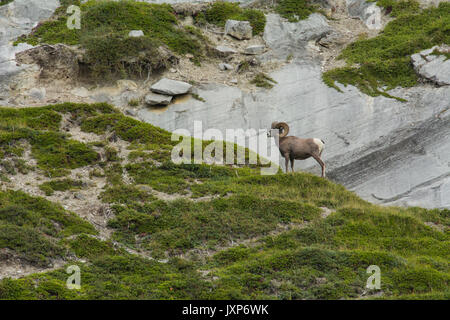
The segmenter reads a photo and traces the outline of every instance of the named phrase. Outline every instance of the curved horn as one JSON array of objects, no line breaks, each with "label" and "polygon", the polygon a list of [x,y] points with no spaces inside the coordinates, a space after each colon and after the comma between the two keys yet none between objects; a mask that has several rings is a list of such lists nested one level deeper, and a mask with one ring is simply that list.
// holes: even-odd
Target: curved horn
[{"label": "curved horn", "polygon": [[289,127],[287,123],[283,122],[276,122],[272,123],[272,128],[281,129],[284,131],[279,135],[280,139],[282,137],[288,136],[287,135],[289,131]]}]

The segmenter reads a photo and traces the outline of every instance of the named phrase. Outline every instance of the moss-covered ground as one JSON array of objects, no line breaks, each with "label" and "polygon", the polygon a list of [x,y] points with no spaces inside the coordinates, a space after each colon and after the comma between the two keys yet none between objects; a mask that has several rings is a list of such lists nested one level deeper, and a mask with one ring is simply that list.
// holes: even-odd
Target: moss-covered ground
[{"label": "moss-covered ground", "polygon": [[411,87],[417,84],[418,78],[412,66],[410,56],[425,49],[431,48],[435,45],[450,44],[450,3],[446,2],[440,3],[438,7],[431,7],[424,9],[420,9],[419,4],[414,0],[382,0],[376,2],[382,7],[389,9],[390,13],[395,19],[388,23],[381,33],[373,38],[359,40],[349,45],[342,51],[340,58],[347,62],[347,66],[328,71],[323,74],[323,79],[326,84],[340,91],[335,82],[358,87],[363,92],[372,96],[384,95],[392,98],[388,91],[397,87]]},{"label": "moss-covered ground", "polygon": [[[19,279],[6,278],[0,281],[0,299],[270,299],[347,299],[370,298],[373,292],[364,287],[369,276],[366,272],[368,265],[380,266],[382,297],[390,299],[446,299],[450,298],[449,237],[450,211],[376,206],[364,201],[341,186],[313,175],[302,173],[261,176],[258,168],[185,164],[176,165],[170,161],[170,151],[177,141],[171,141],[169,132],[124,116],[108,104],[77,104],[68,103],[43,107],[16,109],[0,108],[0,149],[5,160],[14,167],[1,172],[9,179],[20,169],[15,166],[27,151],[36,161],[36,166],[27,169],[46,177],[55,172],[65,176],[78,167],[90,169],[93,177],[108,181],[99,197],[113,212],[108,222],[112,237],[101,241],[93,224],[43,198],[30,196],[20,191],[5,190],[0,192],[0,247],[11,251],[25,263],[44,268],[56,260],[63,260],[69,265],[77,264],[81,270],[81,290],[68,290],[65,285],[68,275],[65,268],[29,275]],[[99,142],[85,144],[61,132],[62,117],[68,118],[84,131],[98,136]],[[90,184],[61,176],[39,184],[45,192],[64,191]],[[128,158],[120,157],[108,139],[102,140],[105,135],[114,135],[128,143]],[[323,217],[324,206],[332,214]],[[96,155],[100,152],[108,156],[101,159]]]}]

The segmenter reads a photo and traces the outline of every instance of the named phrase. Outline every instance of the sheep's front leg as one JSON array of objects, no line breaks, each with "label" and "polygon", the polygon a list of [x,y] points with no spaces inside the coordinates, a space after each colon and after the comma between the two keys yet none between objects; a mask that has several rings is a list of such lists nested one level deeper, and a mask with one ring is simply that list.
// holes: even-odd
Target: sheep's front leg
[{"label": "sheep's front leg", "polygon": [[289,158],[290,160],[289,154],[285,154],[283,155],[285,159],[285,163],[286,173],[288,173],[289,172],[288,168],[289,170]]}]

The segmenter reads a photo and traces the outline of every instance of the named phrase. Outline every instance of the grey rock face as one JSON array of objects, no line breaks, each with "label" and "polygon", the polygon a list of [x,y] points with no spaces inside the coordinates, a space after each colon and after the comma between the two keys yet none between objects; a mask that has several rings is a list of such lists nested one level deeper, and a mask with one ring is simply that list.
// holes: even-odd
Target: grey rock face
[{"label": "grey rock face", "polygon": [[38,22],[51,16],[56,8],[60,5],[58,0],[16,0],[4,6],[0,6],[0,43],[5,43],[25,33],[28,33]]},{"label": "grey rock face", "polygon": [[225,26],[225,34],[231,35],[233,37],[240,40],[249,39],[251,39],[252,35],[252,28],[249,22],[247,21],[227,20]]},{"label": "grey rock face", "polygon": [[15,83],[15,80],[21,72],[35,70],[36,66],[17,66],[15,60],[15,54],[32,47],[27,44],[20,44],[14,48],[10,42],[19,36],[30,32],[32,28],[36,26],[39,21],[50,17],[59,4],[59,0],[16,0],[8,4],[0,7],[0,100],[2,104],[7,104],[7,100],[9,96],[10,86]]},{"label": "grey rock face", "polygon": [[375,3],[371,2],[366,2],[366,0],[346,0],[347,7],[349,15],[353,17],[360,18],[366,25],[369,29],[373,29],[378,30],[382,28],[383,24],[381,18],[382,13],[380,8]]},{"label": "grey rock face", "polygon": [[260,54],[264,53],[265,49],[265,46],[261,45],[253,45],[245,48],[245,53],[253,55]]},{"label": "grey rock face", "polygon": [[439,85],[450,85],[450,59],[446,59],[446,56],[442,55],[434,55],[432,54],[435,49],[440,52],[450,52],[450,47],[446,46],[444,47],[434,46],[433,48],[421,51],[422,52],[412,55],[411,58],[412,62],[417,73],[422,77]]},{"label": "grey rock face", "polygon": [[144,36],[144,34],[142,30],[131,30],[128,35],[130,37],[139,37]]},{"label": "grey rock face", "polygon": [[274,57],[284,59],[291,54],[294,57],[303,57],[305,54],[307,42],[311,40],[316,40],[321,38],[331,32],[332,30],[328,24],[327,20],[324,16],[315,13],[310,15],[307,19],[295,23],[291,23],[275,14],[270,14],[266,15],[266,26],[264,30],[263,38],[266,43],[272,50],[270,53],[266,53],[267,57]]},{"label": "grey rock face", "polygon": [[149,105],[168,105],[172,100],[172,96],[160,94],[152,93],[150,93],[145,96],[145,103]]},{"label": "grey rock face", "polygon": [[175,95],[179,95],[188,93],[192,86],[191,84],[185,82],[164,78],[159,81],[153,85],[150,88],[153,92],[172,96]]},{"label": "grey rock face", "polygon": [[14,47],[10,42],[22,34],[29,33],[33,27],[35,27],[40,20],[50,17],[59,5],[59,0],[16,0],[8,4],[0,7],[0,103],[6,105],[11,85],[17,85],[15,80],[22,72],[26,71],[30,72],[36,70],[36,66],[17,66],[15,60],[15,54],[32,47],[27,44],[20,44]]}]

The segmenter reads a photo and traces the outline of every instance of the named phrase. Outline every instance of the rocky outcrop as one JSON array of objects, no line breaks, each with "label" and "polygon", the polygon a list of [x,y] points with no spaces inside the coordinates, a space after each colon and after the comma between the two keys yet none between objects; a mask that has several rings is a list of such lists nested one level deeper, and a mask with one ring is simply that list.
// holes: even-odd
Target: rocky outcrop
[{"label": "rocky outcrop", "polygon": [[429,49],[421,51],[420,53],[414,54],[411,57],[412,62],[416,71],[421,77],[438,85],[450,85],[450,60],[444,55],[450,53],[450,46],[443,46],[435,46]]},{"label": "rocky outcrop", "polygon": [[346,0],[347,7],[349,15],[353,17],[361,19],[369,29],[373,29],[378,30],[383,28],[381,9],[373,2],[368,2],[364,0]]},{"label": "rocky outcrop", "polygon": [[227,20],[225,26],[225,34],[227,34],[237,39],[242,40],[247,39],[251,39],[253,30],[250,24],[251,23],[247,21]]},{"label": "rocky outcrop", "polygon": [[192,85],[188,83],[181,81],[173,80],[165,78],[163,78],[153,85],[152,85],[150,89],[152,92],[167,95],[179,95],[188,93],[192,87]]},{"label": "rocky outcrop", "polygon": [[161,94],[151,93],[150,93],[145,96],[145,102],[146,104],[151,106],[156,105],[168,105],[172,100],[173,96]]},{"label": "rocky outcrop", "polygon": [[265,55],[269,59],[274,57],[284,59],[289,56],[296,57],[303,57],[306,53],[306,46],[308,41],[320,39],[332,31],[326,19],[323,15],[314,13],[310,15],[307,19],[294,23],[290,23],[285,19],[276,14],[269,14],[265,17],[267,21],[263,36],[265,43],[273,50]]},{"label": "rocky outcrop", "polygon": [[20,52],[16,54],[16,61],[19,65],[24,64],[36,64],[40,67],[39,80],[46,82],[60,79],[77,79],[79,74],[79,61],[82,56],[73,49],[63,44],[57,44],[55,45],[42,45]]},{"label": "rocky outcrop", "polygon": [[253,55],[260,54],[264,53],[265,49],[265,46],[263,45],[253,45],[245,48],[244,53],[247,54]]},{"label": "rocky outcrop", "polygon": [[144,36],[144,34],[142,30],[131,30],[128,35],[130,37],[139,37]]},{"label": "rocky outcrop", "polygon": [[27,44],[20,44],[14,47],[11,42],[20,35],[28,33],[36,26],[39,21],[50,17],[59,5],[59,0],[16,0],[8,4],[0,7],[0,104],[8,105],[7,99],[10,97],[10,91],[18,87],[25,82],[33,82],[33,74],[39,70],[37,66],[24,65],[20,66],[16,65],[15,54],[32,47]]}]

